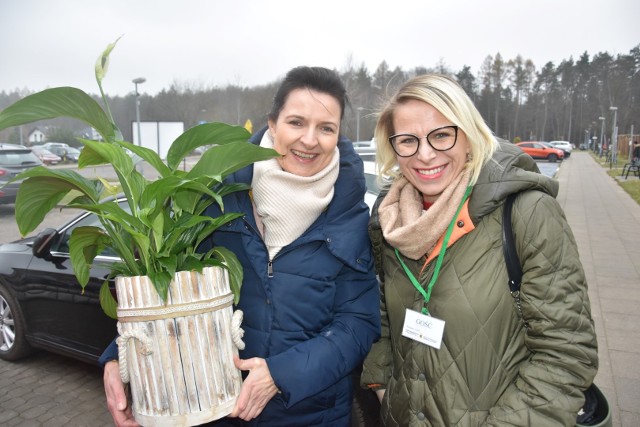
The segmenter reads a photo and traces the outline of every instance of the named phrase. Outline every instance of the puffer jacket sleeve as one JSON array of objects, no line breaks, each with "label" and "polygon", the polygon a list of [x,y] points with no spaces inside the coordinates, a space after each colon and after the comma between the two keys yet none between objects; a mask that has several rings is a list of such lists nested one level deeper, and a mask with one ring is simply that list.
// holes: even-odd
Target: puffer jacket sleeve
[{"label": "puffer jacket sleeve", "polygon": [[576,416],[583,403],[583,392],[592,382],[597,370],[597,344],[587,291],[587,285],[574,238],[560,206],[553,197],[536,191],[522,193],[516,200],[512,217],[518,254],[523,268],[523,278],[521,286],[522,314],[528,325],[525,334],[525,343],[529,351],[528,359],[521,364],[517,378],[507,388],[486,420],[486,425],[527,425],[564,426],[575,425]]},{"label": "puffer jacket sleeve", "polygon": [[[363,370],[360,379],[360,383],[361,387],[376,390],[381,389],[385,389],[391,375],[392,365],[392,354],[389,321],[386,310],[385,297],[384,274],[382,260],[382,254],[384,241],[377,214],[374,214],[371,219],[369,226],[369,233],[372,245],[375,263],[376,271],[378,275],[380,290],[380,295],[379,299],[381,323],[381,335],[379,340],[374,344],[363,365]],[[384,196],[384,193],[377,200],[374,206],[373,210],[377,213],[377,208]]]}]

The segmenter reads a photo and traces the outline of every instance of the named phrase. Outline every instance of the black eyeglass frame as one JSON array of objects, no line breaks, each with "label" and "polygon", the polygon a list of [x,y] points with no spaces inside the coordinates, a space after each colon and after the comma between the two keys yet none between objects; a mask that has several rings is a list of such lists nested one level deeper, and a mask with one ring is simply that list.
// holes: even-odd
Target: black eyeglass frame
[{"label": "black eyeglass frame", "polygon": [[[433,130],[423,137],[420,137],[414,134],[406,133],[399,134],[393,135],[388,138],[388,142],[391,144],[392,148],[397,155],[401,157],[411,157],[417,153],[420,148],[420,144],[423,138],[426,140],[430,147],[437,151],[447,151],[451,149],[456,145],[457,141],[459,126],[455,125],[450,125],[437,128]],[[439,149],[434,146],[429,139],[429,136],[443,129],[447,129],[452,128],[455,132],[453,144],[449,147],[445,149]],[[418,141],[415,152],[410,155],[403,155],[399,154],[393,142],[394,139],[401,136],[410,136],[415,137]]]}]

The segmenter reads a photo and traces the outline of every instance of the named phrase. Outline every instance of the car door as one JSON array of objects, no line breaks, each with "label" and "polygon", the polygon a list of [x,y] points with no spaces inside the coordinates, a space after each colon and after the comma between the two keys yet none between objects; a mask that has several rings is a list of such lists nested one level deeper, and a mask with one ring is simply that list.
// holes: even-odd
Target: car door
[{"label": "car door", "polygon": [[89,282],[83,291],[75,276],[70,260],[68,243],[72,230],[79,226],[98,225],[98,218],[92,214],[85,214],[59,230],[59,238],[52,245],[51,256],[46,259],[34,257],[29,265],[23,288],[24,292],[23,296],[29,336],[41,346],[51,348],[89,360],[95,360],[116,335],[116,321],[104,314],[99,302],[99,290],[110,271],[110,264],[120,259],[106,252],[97,257],[91,270]]}]

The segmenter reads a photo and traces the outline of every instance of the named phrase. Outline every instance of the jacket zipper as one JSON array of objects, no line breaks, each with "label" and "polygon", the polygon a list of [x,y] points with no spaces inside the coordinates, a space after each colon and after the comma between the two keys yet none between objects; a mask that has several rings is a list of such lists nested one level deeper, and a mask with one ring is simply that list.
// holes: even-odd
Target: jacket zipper
[{"label": "jacket zipper", "polygon": [[[243,216],[243,220],[246,226],[259,236],[265,250],[268,254],[268,249],[260,232],[250,224],[247,220],[246,216],[247,215]],[[274,277],[273,268],[273,259],[269,259],[268,263],[267,264],[267,276],[268,278],[272,278]]]}]

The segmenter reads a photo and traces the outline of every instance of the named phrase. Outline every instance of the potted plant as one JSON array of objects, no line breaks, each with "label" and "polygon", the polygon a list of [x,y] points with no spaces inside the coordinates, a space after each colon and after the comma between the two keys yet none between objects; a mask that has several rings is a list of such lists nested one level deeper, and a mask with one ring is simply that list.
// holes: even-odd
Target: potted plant
[{"label": "potted plant", "polygon": [[[248,190],[248,186],[222,184],[226,176],[254,162],[275,157],[277,152],[248,143],[249,133],[244,128],[220,123],[203,124],[187,130],[174,141],[167,152],[166,164],[154,151],[124,141],[112,117],[102,86],[111,53],[117,41],[106,48],[96,63],[95,73],[105,109],[83,91],[72,87],[52,88],[27,96],[0,112],[0,130],[34,121],[59,117],[70,117],[84,121],[95,129],[103,141],[79,139],[84,146],[78,161],[78,168],[111,164],[118,178],[117,185],[100,178],[89,179],[72,170],[37,167],[18,175],[21,182],[15,205],[15,215],[21,234],[26,235],[37,227],[49,211],[60,205],[92,211],[100,219],[101,227],[76,227],[70,239],[70,255],[75,274],[82,286],[86,285],[94,258],[106,247],[116,252],[122,261],[113,265],[112,275],[116,277],[117,304],[106,283],[101,287],[100,298],[104,311],[113,317],[117,314],[123,379],[130,376],[134,413],[141,424],[194,425],[227,415],[235,403],[241,380],[231,358],[238,350],[231,346],[231,302],[238,301],[243,269],[234,254],[220,246],[205,253],[198,252],[198,245],[217,228],[243,214],[228,213],[216,218],[203,216],[205,209],[214,202],[222,205],[222,197],[232,192]],[[127,149],[156,169],[159,178],[150,182],[139,172]],[[181,161],[195,149],[203,146],[211,146],[189,171],[180,169]],[[34,255],[55,236],[46,234],[34,243]],[[118,193],[124,196],[126,203],[119,203]]]}]

